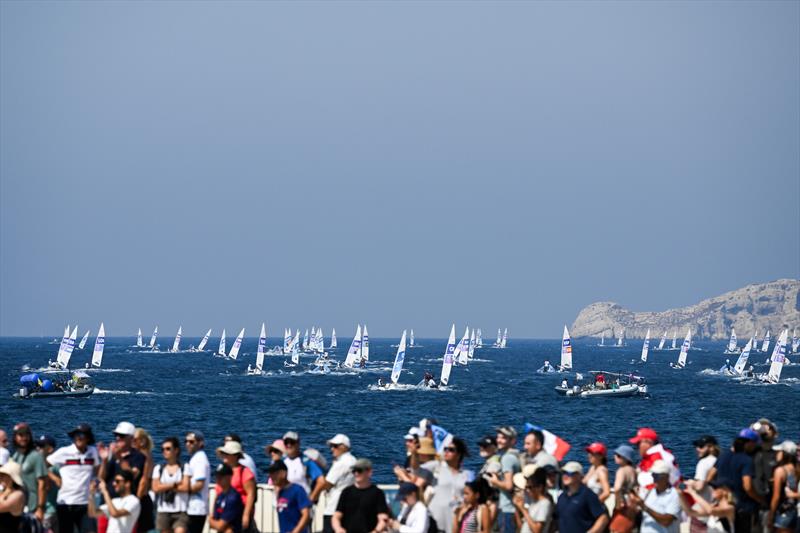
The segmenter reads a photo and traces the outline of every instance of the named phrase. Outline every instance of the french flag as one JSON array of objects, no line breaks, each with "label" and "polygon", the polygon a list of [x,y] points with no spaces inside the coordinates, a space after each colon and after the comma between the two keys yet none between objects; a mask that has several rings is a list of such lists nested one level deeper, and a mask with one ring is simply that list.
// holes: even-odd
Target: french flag
[{"label": "french flag", "polygon": [[529,423],[525,423],[524,432],[526,433],[532,430],[537,430],[542,432],[544,436],[544,450],[551,455],[556,458],[559,462],[563,460],[564,456],[570,451],[571,445],[556,435],[539,426],[534,425]]}]

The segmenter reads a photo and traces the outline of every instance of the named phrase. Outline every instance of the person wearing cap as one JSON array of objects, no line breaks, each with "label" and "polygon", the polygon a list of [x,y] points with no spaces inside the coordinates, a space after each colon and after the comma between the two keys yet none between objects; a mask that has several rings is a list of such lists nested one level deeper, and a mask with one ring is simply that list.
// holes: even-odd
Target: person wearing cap
[{"label": "person wearing cap", "polygon": [[[132,471],[119,469],[112,480],[115,496],[113,496],[101,477],[98,483],[93,482],[90,486],[90,494],[88,510],[88,515],[97,519],[102,515],[107,517],[106,529],[110,533],[130,533],[134,530],[141,508],[138,498],[131,493],[134,482],[134,475]],[[95,499],[96,486],[100,490],[104,503],[97,509]]]},{"label": "person wearing cap", "polygon": [[240,444],[241,449],[240,458],[240,463],[244,466],[250,469],[253,473],[256,484],[259,482],[257,468],[255,461],[250,455],[245,452],[241,437],[235,433],[229,433],[224,438],[223,445],[230,441],[234,441]]},{"label": "person wearing cap", "polygon": [[192,472],[190,464],[181,464],[180,459],[181,448],[179,438],[172,436],[163,440],[161,446],[164,462],[155,466],[151,476],[152,490],[156,495],[156,528],[163,532],[187,533],[189,520],[187,512],[189,497],[188,491],[192,481]]},{"label": "person wearing cap", "polygon": [[631,446],[624,444],[617,447],[614,451],[614,460],[617,467],[614,480],[614,508],[609,527],[612,533],[619,531],[628,531],[639,511],[632,504],[629,495],[636,490],[636,472],[634,467],[635,459],[635,452]]},{"label": "person wearing cap", "polygon": [[[513,502],[522,520],[521,533],[549,533],[554,506],[547,492],[547,474],[544,468],[541,468],[534,464],[530,464],[523,467],[522,472],[514,475],[514,485],[524,491],[524,495],[518,494],[514,496]],[[526,496],[530,503],[526,503]]]},{"label": "person wearing cap", "polygon": [[588,456],[590,467],[584,479],[586,486],[596,494],[602,503],[611,495],[610,486],[608,478],[607,457],[607,448],[602,442],[594,442],[585,448]]},{"label": "person wearing cap", "polygon": [[311,486],[315,485],[318,479],[323,473],[321,469],[313,462],[306,461],[301,453],[301,449],[300,438],[297,432],[289,431],[284,434],[282,439],[286,448],[286,454],[282,459],[288,470],[288,479],[289,483],[296,484],[303,488],[308,496],[311,491]]},{"label": "person wearing cap", "polygon": [[[100,442],[97,447],[101,461],[98,473],[98,477],[103,480],[112,499],[116,497],[116,486],[113,482],[118,472],[124,470],[132,473],[134,492],[139,485],[145,469],[146,457],[132,446],[136,426],[129,422],[123,421],[117,424],[113,432],[115,440],[107,447]],[[98,516],[98,533],[105,533],[109,518],[101,512]]]},{"label": "person wearing cap", "polygon": [[25,491],[23,487],[23,482],[21,474],[21,466],[12,459],[0,467],[0,485],[4,489],[0,493],[0,531],[5,532],[19,532],[25,505]]},{"label": "person wearing cap", "polygon": [[757,521],[760,506],[767,507],[768,501],[756,491],[753,480],[754,470],[752,455],[760,442],[760,436],[756,431],[750,428],[744,428],[739,432],[730,449],[721,454],[715,466],[715,480],[730,487],[736,499],[736,514],[734,528],[737,533],[748,533],[758,530]]},{"label": "person wearing cap", "polygon": [[402,502],[401,509],[397,519],[390,519],[389,525],[392,530],[401,533],[427,533],[429,528],[430,519],[426,508],[419,497],[419,488],[414,483],[404,482],[399,485],[395,498],[396,501]]},{"label": "person wearing cap", "polygon": [[[57,496],[61,480],[58,466],[48,466],[48,478],[46,481],[47,488],[44,520],[42,522],[45,531],[52,530],[57,530],[57,521],[56,514]],[[47,457],[52,454],[56,447],[56,441],[51,435],[44,434],[35,439],[35,445],[38,452],[46,462]]]},{"label": "person wearing cap", "polygon": [[432,438],[420,435],[418,444],[409,459],[409,465],[406,469],[399,465],[395,465],[394,472],[397,477],[399,482],[410,482],[416,484],[422,491],[434,481],[434,471],[438,465],[436,451]]},{"label": "person wearing cap", "polygon": [[204,449],[205,442],[203,433],[199,431],[190,431],[185,436],[184,442],[186,450],[190,456],[189,464],[192,474],[191,481],[188,488],[189,500],[187,508],[188,528],[188,533],[202,533],[208,513],[209,487],[211,475],[209,459]]},{"label": "person wearing cap", "polygon": [[29,424],[21,423],[15,426],[13,436],[14,453],[11,458],[21,466],[23,482],[27,497],[27,510],[32,513],[40,523],[44,519],[46,503],[47,481],[48,473],[44,458],[35,451],[35,444]]},{"label": "person wearing cap", "polygon": [[384,492],[371,482],[372,464],[369,459],[362,458],[355,461],[351,469],[354,477],[354,483],[343,489],[337,503],[337,507],[332,519],[332,525],[335,533],[361,533],[380,532],[387,529],[390,513]]},{"label": "person wearing cap", "polygon": [[412,426],[404,437],[404,442],[406,455],[404,463],[404,468],[409,469],[411,466],[412,457],[416,452],[419,446],[419,439],[421,435],[421,430],[416,426]]},{"label": "person wearing cap", "polygon": [[767,517],[767,526],[772,526],[777,533],[793,533],[798,523],[798,501],[800,501],[800,495],[798,491],[797,458],[797,445],[792,441],[786,440],[773,448],[777,453],[777,465],[775,469],[772,496]]},{"label": "person wearing cap", "polygon": [[343,434],[337,434],[327,442],[333,456],[333,462],[329,471],[324,477],[324,482],[316,485],[309,498],[316,503],[322,490],[327,491],[326,503],[323,513],[323,533],[334,533],[332,521],[342,491],[354,482],[354,477],[351,469],[357,461],[350,451],[351,447],[350,438]]},{"label": "person wearing cap", "polygon": [[254,473],[246,466],[242,462],[242,457],[243,451],[240,443],[234,439],[230,439],[225,442],[224,446],[217,448],[217,454],[222,460],[222,462],[230,467],[232,471],[231,485],[241,496],[244,507],[242,518],[242,530],[246,532],[255,527],[254,518],[257,482]]},{"label": "person wearing cap", "polygon": [[216,495],[214,505],[210,512],[208,519],[209,527],[220,533],[241,533],[244,507],[240,494],[231,486],[233,471],[229,465],[224,463],[217,466],[215,471],[216,487]]},{"label": "person wearing cap", "polygon": [[515,510],[512,500],[514,487],[513,482],[513,476],[521,470],[518,452],[515,448],[517,432],[511,425],[497,428],[496,440],[501,464],[501,472],[492,474],[488,481],[489,485],[499,491],[498,506],[498,523],[500,533],[514,533],[516,529]]},{"label": "person wearing cap", "polygon": [[561,471],[562,482],[564,489],[557,501],[558,525],[558,533],[599,533],[605,530],[609,522],[609,518],[606,508],[596,495],[583,484],[583,468],[581,464],[573,460],[564,465]]},{"label": "person wearing cap", "polygon": [[59,448],[45,459],[48,464],[58,466],[61,483],[57,498],[57,515],[60,532],[71,532],[75,527],[80,531],[84,531],[83,521],[87,514],[88,510],[89,488],[91,480],[96,476],[100,460],[95,444],[95,439],[92,429],[88,424],[82,423],[67,433],[73,444]]},{"label": "person wearing cap", "polygon": [[[774,472],[777,465],[777,453],[774,448],[779,433],[777,426],[767,418],[760,418],[749,427],[759,434],[760,442],[753,454],[753,482],[755,489],[765,500],[769,501],[771,498],[774,476]],[[766,516],[766,512],[762,510],[762,514],[761,518],[762,526],[765,526]]]},{"label": "person wearing cap", "polygon": [[665,462],[670,468],[670,481],[673,485],[678,483],[681,477],[680,472],[675,464],[675,459],[673,454],[660,443],[658,434],[651,428],[644,427],[638,429],[636,435],[629,440],[630,443],[638,446],[639,454],[641,458],[637,468],[637,482],[639,489],[639,496],[643,498],[649,490],[653,488],[654,484],[654,480],[649,470],[656,461],[661,460]]},{"label": "person wearing cap", "polygon": [[274,489],[274,499],[279,521],[279,533],[309,533],[310,509],[312,504],[304,488],[298,484],[290,482],[288,478],[288,467],[283,460],[277,460],[267,470]]},{"label": "person wearing cap", "polygon": [[665,461],[657,460],[649,470],[654,480],[654,488],[648,491],[644,499],[635,494],[631,495],[632,499],[641,509],[643,513],[640,533],[679,533],[681,507],[680,498],[677,491],[670,485],[670,467]]},{"label": "person wearing cap", "polygon": [[[686,481],[686,485],[701,495],[707,501],[711,500],[711,489],[708,483],[712,480],[714,473],[714,469],[719,453],[719,448],[716,438],[711,435],[704,435],[693,441],[698,460],[693,479]],[[704,527],[708,517],[700,517],[692,516],[690,521],[695,529]]]},{"label": "person wearing cap", "polygon": [[8,444],[8,437],[6,431],[0,428],[0,466],[4,465],[10,458],[10,453],[7,448]]},{"label": "person wearing cap", "polygon": [[541,467],[549,464],[554,467],[558,468],[558,461],[544,449],[544,434],[540,429],[532,428],[527,432],[523,441],[523,446],[524,452],[520,458],[521,464],[535,464]]},{"label": "person wearing cap", "polygon": [[478,441],[479,454],[485,460],[478,473],[478,474],[486,483],[486,505],[489,510],[492,524],[497,519],[498,508],[499,491],[489,485],[489,481],[493,476],[494,473],[498,473],[502,471],[502,466],[500,457],[497,453],[497,441],[495,435],[487,435]]},{"label": "person wearing cap", "polygon": [[282,460],[286,452],[286,447],[282,439],[276,439],[270,444],[265,447],[265,452],[270,460],[270,464],[272,464],[279,460]]}]

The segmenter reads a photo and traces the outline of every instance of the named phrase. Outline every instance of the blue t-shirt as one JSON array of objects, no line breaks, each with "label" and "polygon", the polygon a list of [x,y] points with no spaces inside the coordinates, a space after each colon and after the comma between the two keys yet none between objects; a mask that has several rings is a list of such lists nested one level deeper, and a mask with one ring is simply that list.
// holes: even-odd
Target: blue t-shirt
[{"label": "blue t-shirt", "polygon": [[598,518],[607,512],[605,507],[596,494],[583,485],[571,496],[566,490],[560,495],[557,504],[559,533],[584,533],[589,530]]},{"label": "blue t-shirt", "polygon": [[310,485],[313,489],[315,483],[318,478],[324,474],[322,470],[319,465],[315,462],[307,458],[303,461],[306,467],[306,474],[310,481]]},{"label": "blue t-shirt", "polygon": [[731,487],[736,499],[736,508],[745,511],[754,511],[758,509],[758,503],[747,495],[743,486],[743,476],[748,476],[752,479],[754,475],[754,469],[753,460],[751,456],[743,452],[734,453],[730,451],[724,451],[715,465],[717,469],[717,480]]},{"label": "blue t-shirt", "polygon": [[[278,515],[280,533],[287,533],[292,531],[300,521],[302,509],[311,507],[311,503],[305,491],[300,485],[290,484],[281,489],[277,499],[276,507]],[[308,533],[308,526],[301,531]]]},{"label": "blue t-shirt", "polygon": [[221,519],[231,526],[235,533],[241,533],[242,529],[242,518],[244,507],[241,497],[237,491],[231,487],[227,492],[219,493],[215,500],[213,517],[216,519]]}]

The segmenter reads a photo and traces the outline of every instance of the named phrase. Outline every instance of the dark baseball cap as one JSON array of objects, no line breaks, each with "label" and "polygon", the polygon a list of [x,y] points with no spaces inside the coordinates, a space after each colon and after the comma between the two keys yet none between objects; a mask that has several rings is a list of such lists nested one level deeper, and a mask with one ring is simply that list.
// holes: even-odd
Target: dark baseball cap
[{"label": "dark baseball cap", "polygon": [[705,435],[693,441],[693,445],[696,447],[702,447],[708,445],[717,445],[718,443],[715,437],[710,435]]},{"label": "dark baseball cap", "polygon": [[481,447],[496,446],[496,437],[494,436],[489,436],[487,435],[480,439],[477,443],[478,446]]},{"label": "dark baseball cap", "polygon": [[48,445],[54,448],[56,447],[56,443],[55,439],[51,436],[47,434],[42,434],[36,439],[35,444],[38,447],[40,447]]}]

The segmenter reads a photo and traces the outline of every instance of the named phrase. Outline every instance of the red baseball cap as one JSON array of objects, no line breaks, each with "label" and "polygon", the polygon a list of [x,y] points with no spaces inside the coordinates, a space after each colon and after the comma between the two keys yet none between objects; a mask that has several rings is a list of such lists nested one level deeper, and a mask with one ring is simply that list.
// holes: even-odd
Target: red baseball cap
[{"label": "red baseball cap", "polygon": [[607,447],[603,443],[599,442],[593,442],[585,448],[585,451],[595,454],[606,455],[607,453]]},{"label": "red baseball cap", "polygon": [[635,436],[628,441],[631,443],[636,444],[645,439],[650,440],[654,442],[658,442],[658,435],[653,429],[644,427],[646,428],[639,428]]}]

